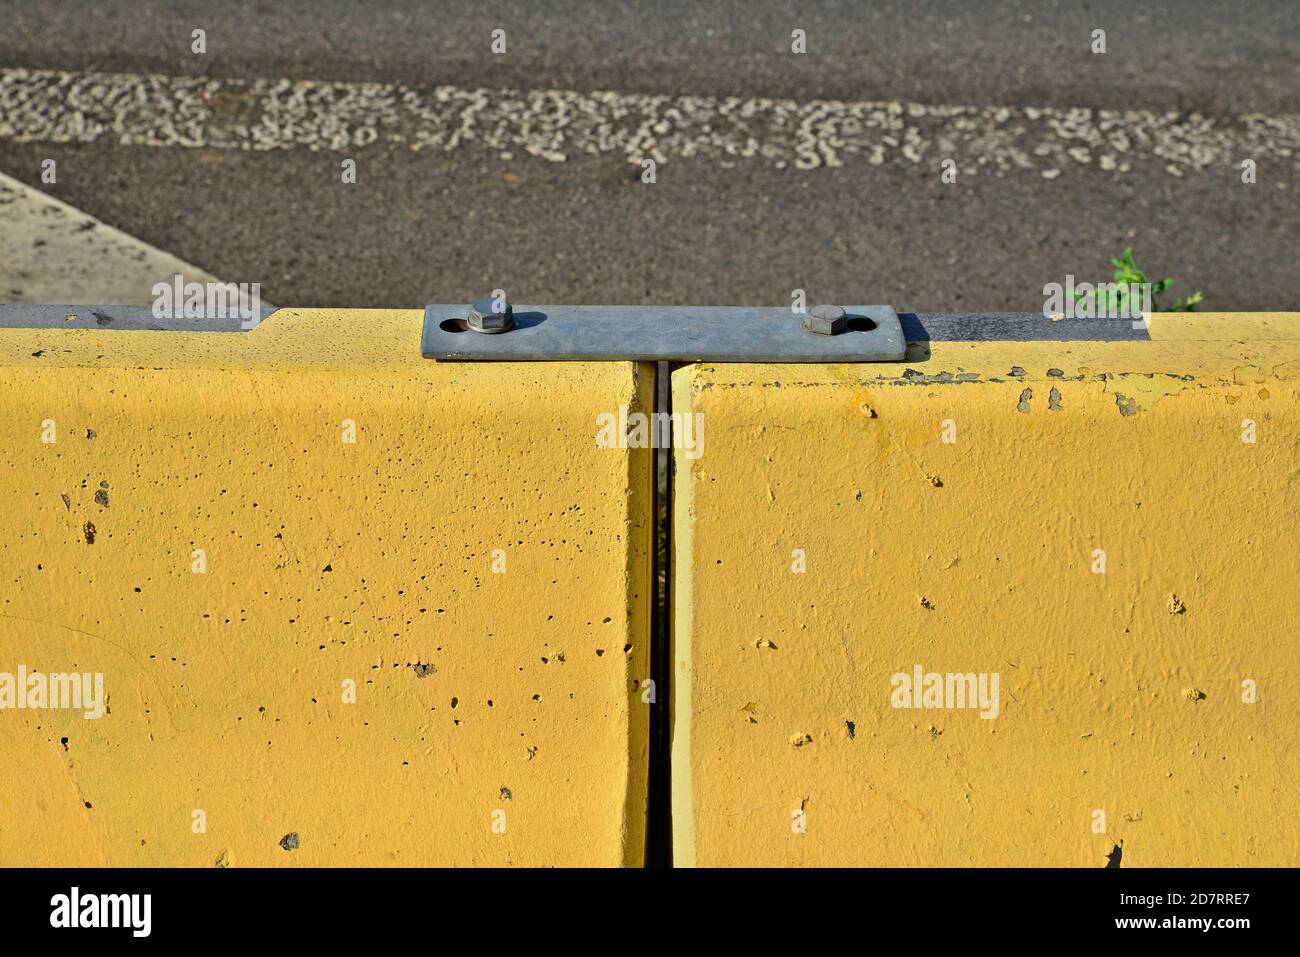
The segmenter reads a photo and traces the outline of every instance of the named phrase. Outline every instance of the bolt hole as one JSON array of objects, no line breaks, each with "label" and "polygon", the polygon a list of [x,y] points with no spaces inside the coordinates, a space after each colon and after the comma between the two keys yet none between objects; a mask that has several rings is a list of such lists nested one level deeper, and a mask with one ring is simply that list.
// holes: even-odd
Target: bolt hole
[{"label": "bolt hole", "polygon": [[467,321],[463,318],[450,318],[440,322],[439,327],[442,331],[450,333],[460,333],[468,330],[468,326]]},{"label": "bolt hole", "polygon": [[868,332],[877,328],[876,323],[867,317],[855,316],[849,319],[848,324],[848,329],[852,331],[861,332]]}]

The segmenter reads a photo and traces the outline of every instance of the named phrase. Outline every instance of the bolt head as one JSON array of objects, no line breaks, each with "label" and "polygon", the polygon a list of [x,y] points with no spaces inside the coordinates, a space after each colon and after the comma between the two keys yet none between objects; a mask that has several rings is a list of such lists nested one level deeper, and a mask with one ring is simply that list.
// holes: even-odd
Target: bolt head
[{"label": "bolt head", "polygon": [[489,334],[502,333],[514,328],[513,309],[509,301],[499,305],[495,298],[486,297],[477,301],[469,308],[466,320],[469,328],[477,332]]},{"label": "bolt head", "polygon": [[845,310],[837,305],[815,305],[808,311],[803,321],[803,328],[809,332],[820,335],[833,335],[838,334],[846,330],[848,326],[848,317]]}]

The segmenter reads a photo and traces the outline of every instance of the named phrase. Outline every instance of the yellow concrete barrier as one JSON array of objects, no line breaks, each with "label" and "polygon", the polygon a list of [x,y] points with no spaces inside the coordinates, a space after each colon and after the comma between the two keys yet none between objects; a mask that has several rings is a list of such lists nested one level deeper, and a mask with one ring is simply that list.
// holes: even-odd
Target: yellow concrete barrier
[{"label": "yellow concrete barrier", "polygon": [[1151,342],[933,342],[915,346],[907,363],[864,366],[691,366],[673,373],[674,412],[703,414],[708,441],[699,459],[677,452],[675,498],[673,765],[675,862],[679,865],[1294,865],[1300,858],[1296,769],[1299,588],[1300,315],[1220,315],[1152,316]]},{"label": "yellow concrete barrier", "polygon": [[651,598],[651,452],[598,448],[595,416],[624,406],[651,409],[652,374],[633,364],[444,365],[419,358],[420,311],[282,311],[251,332],[206,334],[68,329],[0,329],[0,769],[0,865],[636,865],[645,842],[648,618]]}]

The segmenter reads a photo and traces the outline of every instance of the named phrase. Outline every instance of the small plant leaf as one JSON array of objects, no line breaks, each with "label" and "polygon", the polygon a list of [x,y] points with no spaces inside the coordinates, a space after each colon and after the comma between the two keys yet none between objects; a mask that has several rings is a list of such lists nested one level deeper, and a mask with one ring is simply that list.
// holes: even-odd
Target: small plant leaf
[{"label": "small plant leaf", "polygon": [[[1108,310],[1131,310],[1142,308],[1147,297],[1140,292],[1134,296],[1131,286],[1148,289],[1151,311],[1161,311],[1155,298],[1172,288],[1174,280],[1168,277],[1149,283],[1145,273],[1137,266],[1131,247],[1126,247],[1120,257],[1109,260],[1114,267],[1114,287],[1105,290],[1097,289],[1089,293],[1075,292],[1075,302],[1087,302],[1096,306],[1104,301]],[[1170,308],[1174,311],[1193,311],[1196,305],[1203,301],[1203,292],[1197,291],[1186,300],[1179,299]]]}]

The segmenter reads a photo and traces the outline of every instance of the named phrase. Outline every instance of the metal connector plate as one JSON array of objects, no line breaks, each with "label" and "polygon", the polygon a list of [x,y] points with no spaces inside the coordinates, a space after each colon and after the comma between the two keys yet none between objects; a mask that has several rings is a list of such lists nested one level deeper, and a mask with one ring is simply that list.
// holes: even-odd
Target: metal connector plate
[{"label": "metal connector plate", "polygon": [[903,360],[907,345],[897,312],[888,305],[844,306],[849,318],[847,330],[834,335],[820,335],[803,329],[804,314],[781,308],[666,306],[514,306],[515,328],[503,334],[483,335],[468,328],[465,305],[430,305],[426,307],[422,338],[423,357],[445,361],[635,361],[817,363],[841,363]]}]

